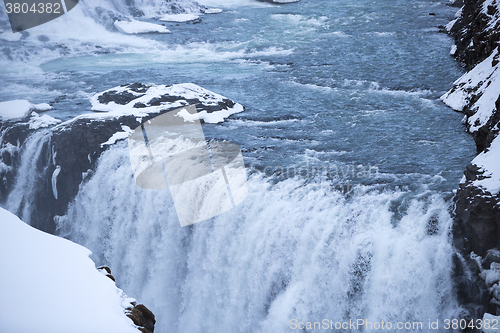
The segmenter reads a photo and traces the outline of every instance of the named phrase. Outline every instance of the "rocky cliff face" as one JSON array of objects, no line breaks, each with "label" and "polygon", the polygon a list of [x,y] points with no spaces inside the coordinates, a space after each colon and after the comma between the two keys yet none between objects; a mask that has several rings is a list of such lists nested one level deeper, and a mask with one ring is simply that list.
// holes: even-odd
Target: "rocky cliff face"
[{"label": "rocky cliff face", "polygon": [[462,263],[457,258],[457,284],[460,299],[471,311],[474,317],[481,316],[485,311],[500,316],[500,286],[496,277],[500,274],[500,256],[496,256],[500,247],[500,139],[498,135],[500,131],[500,0],[465,0],[454,21],[447,25],[447,29],[455,38],[455,45],[450,52],[465,66],[468,72],[454,83],[454,87],[442,97],[443,101],[452,108],[465,114],[464,120],[467,130],[473,135],[479,155],[467,166],[455,198],[455,221],[453,233],[455,245],[463,257]]}]

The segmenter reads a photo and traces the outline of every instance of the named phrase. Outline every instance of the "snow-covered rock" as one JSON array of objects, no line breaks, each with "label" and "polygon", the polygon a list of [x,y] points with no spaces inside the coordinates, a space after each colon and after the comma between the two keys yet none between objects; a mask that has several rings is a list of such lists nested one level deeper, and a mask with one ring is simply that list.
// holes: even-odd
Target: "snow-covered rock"
[{"label": "snow-covered rock", "polygon": [[221,13],[223,10],[219,8],[206,8],[202,11],[206,14],[214,14]]},{"label": "snow-covered rock", "polygon": [[477,65],[470,71],[465,74],[454,83],[454,87],[444,95],[442,97],[443,102],[455,110],[465,112],[468,117],[466,122],[469,132],[474,133],[487,124],[490,119],[495,115],[496,109],[496,103],[499,99],[500,95],[500,53],[498,49],[495,49],[490,56]]},{"label": "snow-covered rock", "polygon": [[140,117],[192,104],[197,106],[199,118],[208,123],[218,123],[233,114],[243,111],[243,107],[239,104],[232,101],[227,98],[191,83],[178,84],[170,86],[162,85],[145,85],[136,83],[112,88],[103,92],[96,94],[91,98],[92,110],[107,113],[93,116],[115,116],[132,115]]},{"label": "snow-covered rock", "polygon": [[159,18],[160,21],[173,22],[177,22],[179,23],[184,22],[188,22],[192,21],[199,20],[199,15],[194,14],[182,13],[180,14],[166,14],[160,17]]},{"label": "snow-covered rock", "polygon": [[114,25],[119,31],[128,34],[132,34],[155,33],[171,33],[166,27],[161,25],[148,22],[139,21],[135,20],[129,21],[114,21]]},{"label": "snow-covered rock", "polygon": [[74,333],[103,332],[138,333],[138,330],[126,315],[124,310],[133,308],[132,299],[127,298],[115,285],[113,281],[100,273],[96,268],[94,262],[88,257],[91,253],[88,249],[64,239],[37,230],[23,222],[10,212],[0,208],[0,290],[2,304],[0,314],[0,331],[22,333]]},{"label": "snow-covered rock", "polygon": [[284,4],[298,2],[301,0],[257,0],[263,2],[267,2],[277,4]]},{"label": "snow-covered rock", "polygon": [[61,120],[52,117],[48,115],[40,115],[35,112],[31,112],[31,117],[28,123],[29,123],[29,128],[32,129],[36,129],[49,127],[57,124],[61,122]]},{"label": "snow-covered rock", "polygon": [[500,190],[500,136],[497,136],[492,142],[490,146],[478,155],[472,162],[473,165],[478,166],[481,177],[471,182],[473,186],[481,188],[493,195],[498,194]]},{"label": "snow-covered rock", "polygon": [[26,100],[11,100],[13,101],[0,102],[0,121],[11,121],[20,120],[26,118],[31,113],[29,112],[35,110],[38,111],[46,111],[51,109],[50,105],[45,103],[37,104],[33,104]]}]

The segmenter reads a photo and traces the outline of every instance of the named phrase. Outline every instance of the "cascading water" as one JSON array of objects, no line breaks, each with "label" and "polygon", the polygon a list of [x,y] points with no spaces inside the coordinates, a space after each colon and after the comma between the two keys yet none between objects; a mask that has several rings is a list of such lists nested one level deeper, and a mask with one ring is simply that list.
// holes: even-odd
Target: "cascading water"
[{"label": "cascading water", "polygon": [[337,322],[362,319],[372,322],[422,322],[427,326],[429,320],[456,318],[461,311],[454,298],[451,276],[451,259],[453,251],[450,241],[451,218],[448,212],[449,204],[438,194],[426,191],[409,200],[404,214],[396,220],[391,206],[407,194],[403,191],[373,191],[360,196],[346,196],[336,192],[325,192],[294,178],[272,185],[257,173],[249,178],[250,195],[240,206],[214,219],[180,229],[168,190],[142,190],[135,185],[125,142],[104,153],[91,180],[84,185],[66,216],[59,219],[58,226],[60,234],[92,249],[96,263],[110,264],[125,290],[150,306],[157,315],[157,332],[287,332],[292,318],[303,322],[327,319]]},{"label": "cascading water", "polygon": [[16,171],[17,175],[16,179],[16,183],[6,200],[4,207],[32,225],[36,227],[40,227],[36,222],[36,218],[37,210],[35,200],[34,201],[36,191],[40,189],[40,182],[44,182],[47,177],[48,166],[51,162],[53,156],[50,150],[50,141],[51,137],[49,132],[42,130],[31,135],[24,144],[21,153],[20,166]]}]

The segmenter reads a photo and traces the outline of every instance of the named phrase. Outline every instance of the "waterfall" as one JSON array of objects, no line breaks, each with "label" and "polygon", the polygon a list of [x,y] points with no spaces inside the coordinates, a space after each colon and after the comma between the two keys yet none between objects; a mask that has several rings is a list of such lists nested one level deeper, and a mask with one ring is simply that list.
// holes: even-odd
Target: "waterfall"
[{"label": "waterfall", "polygon": [[[98,162],[95,173],[83,186],[64,217],[57,219],[58,233],[91,249],[95,263],[109,265],[124,291],[151,307],[157,318],[156,332],[289,332],[291,318],[300,322],[330,320],[338,322],[360,319],[372,322],[422,322],[425,328],[429,321],[457,318],[461,310],[455,299],[451,274],[453,249],[450,238],[451,219],[448,204],[440,194],[424,191],[419,196],[396,190],[377,191],[350,197],[334,192],[320,191],[311,184],[303,184],[295,178],[273,184],[257,173],[249,177],[249,194],[245,201],[234,209],[208,221],[180,228],[169,190],[145,190],[135,186],[126,143],[122,142],[104,152]],[[395,214],[394,205],[402,201]]]},{"label": "waterfall", "polygon": [[[23,38],[19,43],[3,45],[3,50],[0,54],[0,64],[4,63],[3,67],[9,68],[12,62],[21,62],[27,69],[26,76],[39,71],[38,65],[63,56],[88,55],[121,51],[127,49],[136,51],[145,49],[156,50],[160,47],[158,43],[140,38],[119,33],[114,26],[115,20],[130,20],[135,18],[145,20],[158,18],[165,14],[190,13],[200,14],[205,7],[200,5],[195,0],[112,0],[108,1],[90,0],[80,0],[74,9],[52,21],[22,32]],[[0,10],[0,31],[10,30],[10,24],[5,10]]]},{"label": "waterfall", "polygon": [[51,136],[49,131],[42,130],[34,133],[30,136],[22,146],[19,166],[14,187],[7,197],[4,207],[15,214],[27,223],[40,229],[46,229],[38,223],[37,210],[37,204],[41,204],[37,200],[39,196],[37,194],[47,181],[48,176],[49,166],[53,160],[53,152],[49,149],[50,145]]}]

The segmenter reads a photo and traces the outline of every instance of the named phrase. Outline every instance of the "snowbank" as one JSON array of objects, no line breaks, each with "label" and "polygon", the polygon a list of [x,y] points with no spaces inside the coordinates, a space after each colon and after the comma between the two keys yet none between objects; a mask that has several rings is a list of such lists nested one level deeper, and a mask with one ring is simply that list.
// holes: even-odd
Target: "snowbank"
[{"label": "snowbank", "polygon": [[51,106],[45,103],[39,104],[32,104],[26,100],[11,100],[13,101],[0,102],[0,120],[4,121],[11,120],[20,120],[27,117],[32,110],[45,111],[50,110]]},{"label": "snowbank", "polygon": [[130,21],[114,21],[114,25],[120,32],[128,34],[132,34],[153,33],[170,33],[170,31],[165,27],[161,25],[152,23],[134,20]]},{"label": "snowbank", "polygon": [[0,268],[0,292],[2,299],[0,314],[0,331],[22,333],[74,333],[103,332],[138,333],[132,322],[124,313],[125,307],[133,307],[130,303],[133,299],[126,298],[121,290],[116,287],[113,281],[102,274],[95,267],[95,263],[88,257],[91,253],[88,249],[61,238],[41,232],[20,221],[16,216],[5,210],[0,208]]},{"label": "snowbank", "polygon": [[489,148],[488,148],[477,156],[472,162],[472,163],[480,168],[480,173],[482,174],[480,178],[472,182],[473,186],[479,187],[487,191],[492,194],[497,194],[500,190],[500,136],[497,136],[492,142]]},{"label": "snowbank", "polygon": [[[235,113],[243,111],[243,105],[235,103],[227,98],[191,83],[184,83],[170,86],[162,85],[150,85],[134,84],[119,86],[97,94],[90,99],[93,111],[106,112],[105,114],[94,114],[89,117],[107,117],[111,116],[116,117],[126,115],[134,115],[138,117],[143,117],[149,114],[163,111],[193,104],[202,107],[204,110],[198,113],[199,118],[208,123],[218,123],[223,122],[226,118]],[[84,115],[85,118],[90,115]]]}]

